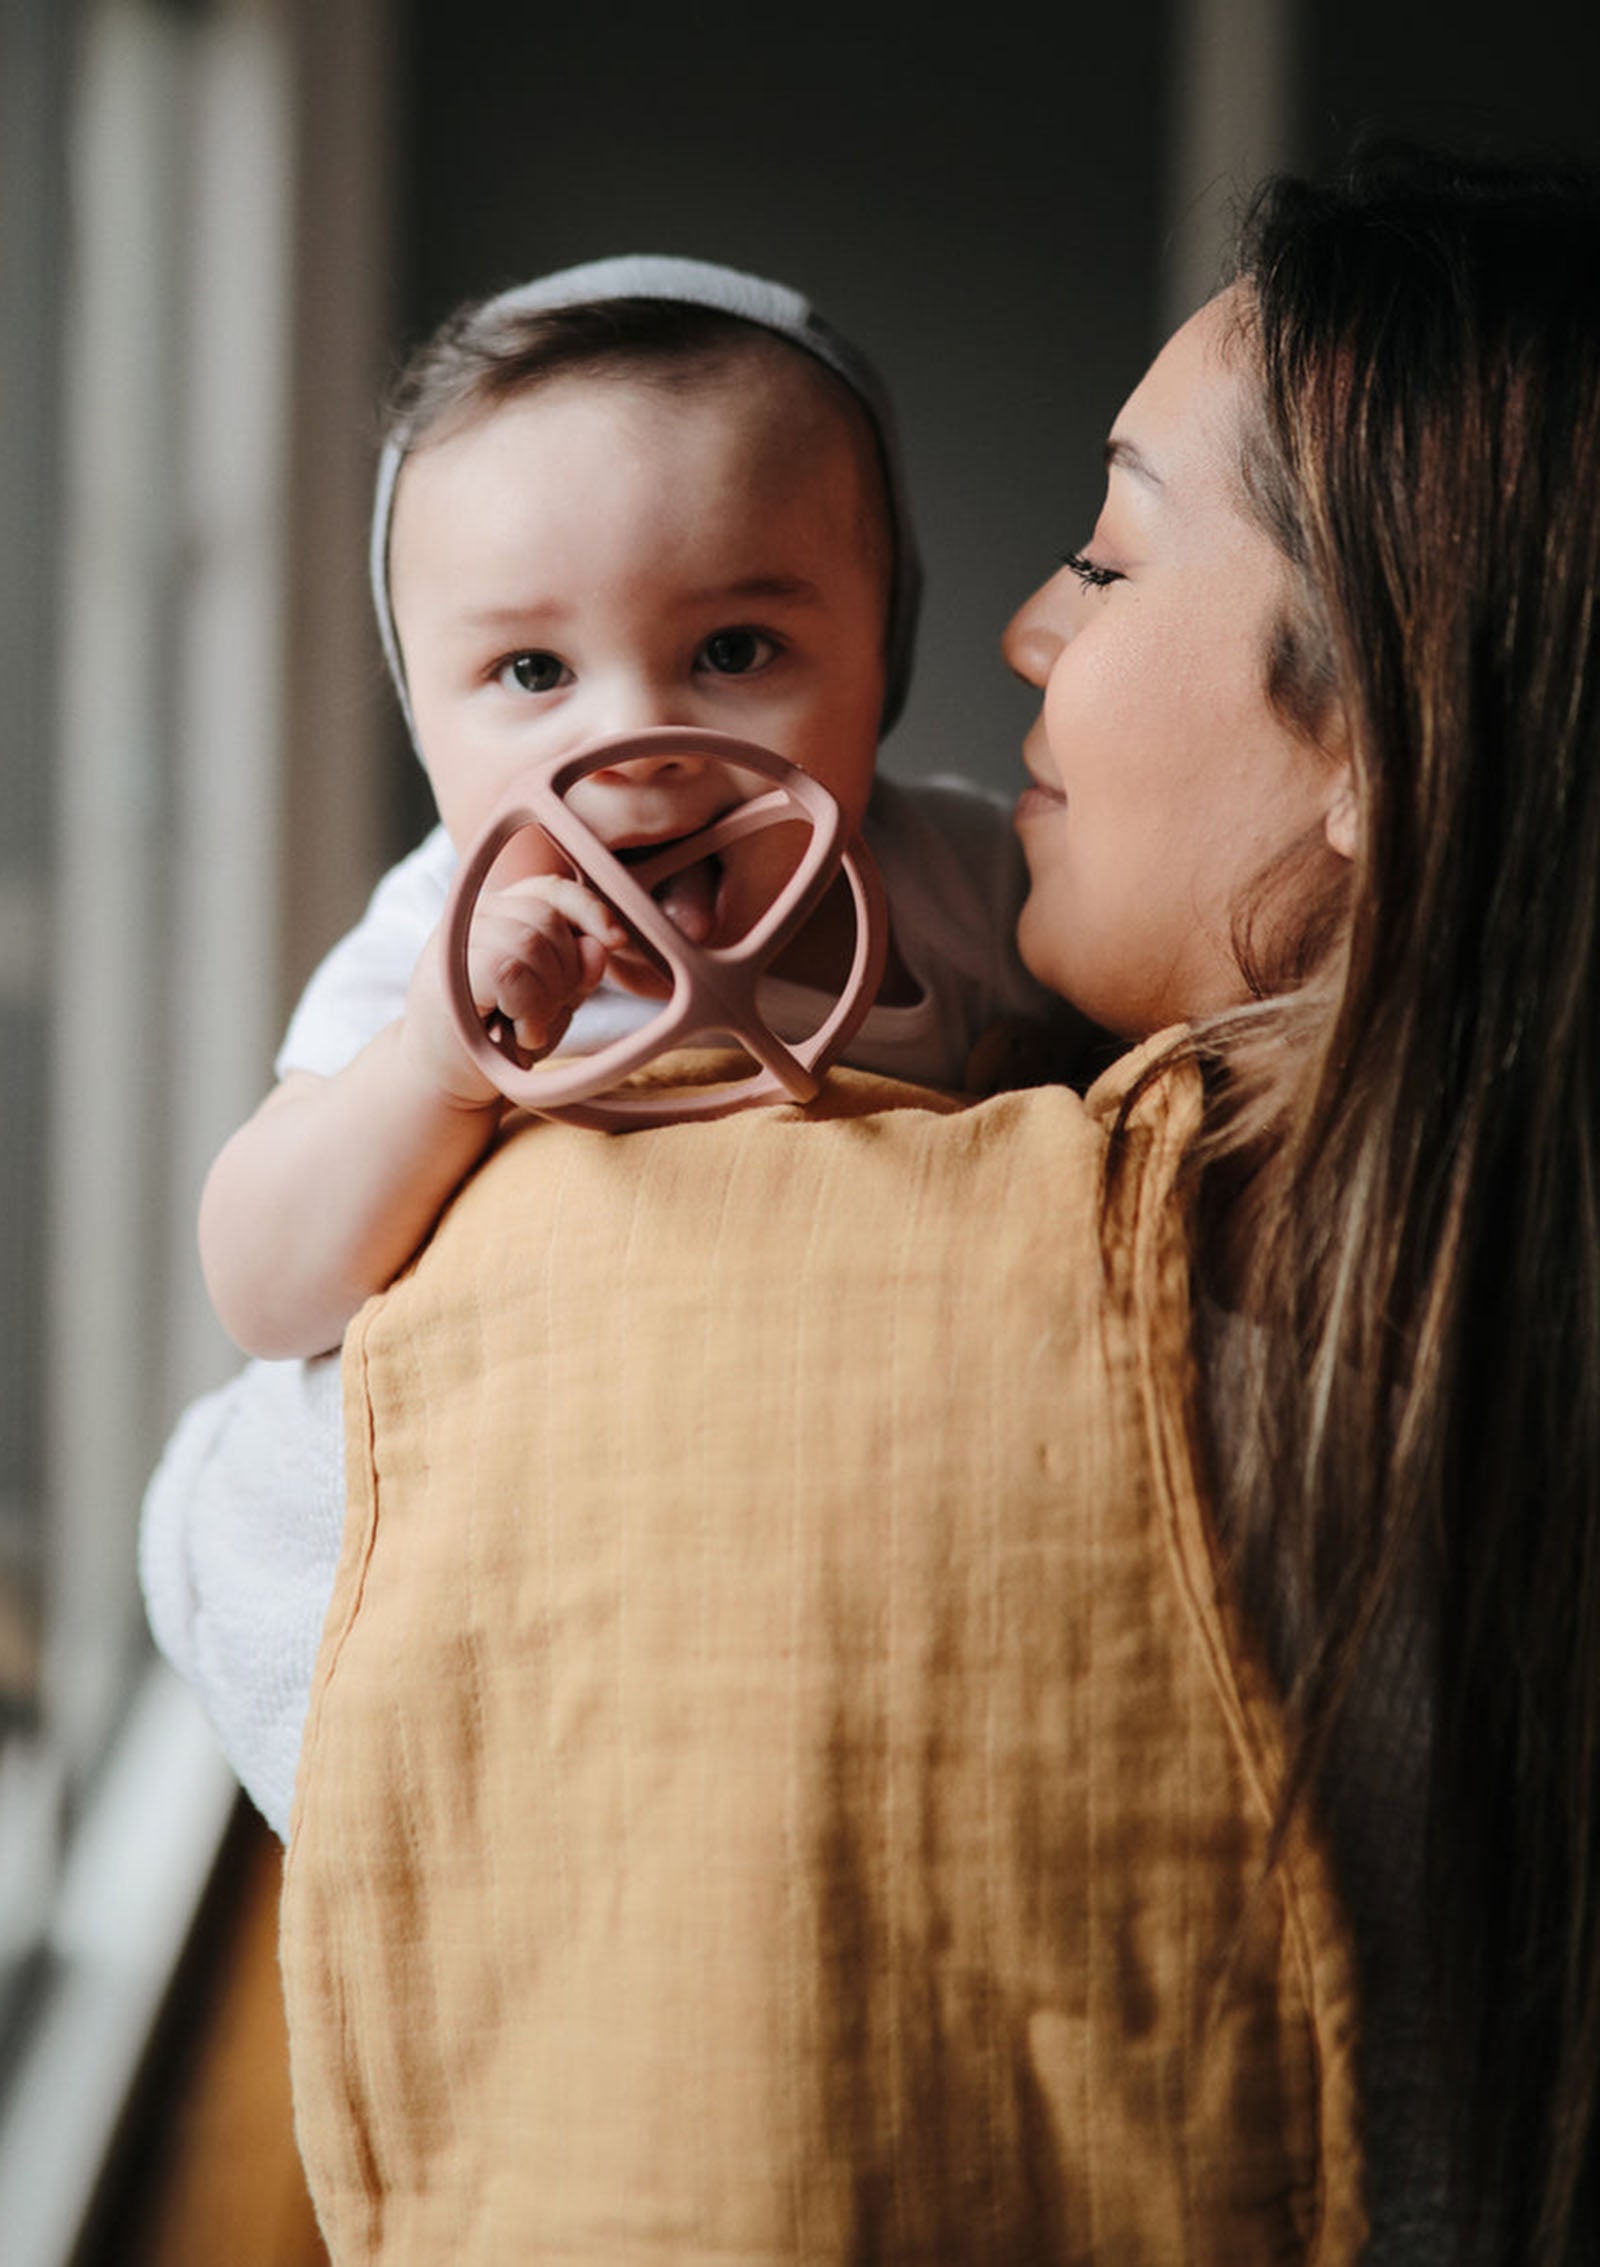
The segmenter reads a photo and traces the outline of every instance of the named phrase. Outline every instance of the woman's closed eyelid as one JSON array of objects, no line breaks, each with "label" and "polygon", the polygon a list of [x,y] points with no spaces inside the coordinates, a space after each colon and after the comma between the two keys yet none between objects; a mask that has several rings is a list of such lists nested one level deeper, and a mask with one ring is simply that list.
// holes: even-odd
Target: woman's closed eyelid
[{"label": "woman's closed eyelid", "polygon": [[1088,553],[1075,551],[1063,555],[1062,564],[1085,588],[1103,589],[1125,578],[1121,571],[1091,557]]}]

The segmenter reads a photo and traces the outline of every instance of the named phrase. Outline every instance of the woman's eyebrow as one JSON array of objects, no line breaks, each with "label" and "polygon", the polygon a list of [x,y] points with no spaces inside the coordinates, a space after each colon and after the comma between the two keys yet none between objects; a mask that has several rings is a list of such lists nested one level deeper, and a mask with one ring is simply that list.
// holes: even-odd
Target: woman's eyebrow
[{"label": "woman's eyebrow", "polygon": [[1137,477],[1153,488],[1160,489],[1164,483],[1148,459],[1135,443],[1123,437],[1113,436],[1105,444],[1104,457],[1106,469],[1120,468]]}]

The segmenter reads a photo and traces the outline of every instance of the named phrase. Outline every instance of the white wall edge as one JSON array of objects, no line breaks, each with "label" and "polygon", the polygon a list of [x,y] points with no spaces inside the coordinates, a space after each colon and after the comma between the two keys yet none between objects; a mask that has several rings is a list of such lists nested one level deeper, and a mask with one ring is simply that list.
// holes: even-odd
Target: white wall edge
[{"label": "white wall edge", "polygon": [[1215,291],[1243,204],[1263,174],[1294,165],[1299,145],[1298,43],[1303,0],[1176,0],[1172,17],[1174,96],[1171,130],[1168,243],[1163,266],[1163,331],[1177,327]]}]

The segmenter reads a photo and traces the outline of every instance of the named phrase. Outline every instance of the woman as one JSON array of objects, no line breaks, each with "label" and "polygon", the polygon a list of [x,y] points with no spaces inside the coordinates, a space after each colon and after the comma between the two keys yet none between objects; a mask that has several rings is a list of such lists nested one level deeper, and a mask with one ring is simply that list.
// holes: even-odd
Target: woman
[{"label": "woman", "polygon": [[[1600,1988],[1595,1787],[1600,1735],[1600,1170],[1596,1155],[1600,825],[1600,194],[1593,183],[1411,162],[1265,196],[1234,285],[1178,333],[1117,420],[1100,524],[1009,628],[1008,659],[1043,695],[1018,820],[1033,882],[1020,937],[1033,970],[1118,1039],[1148,1041],[1081,1102],[1056,1088],[945,1116],[925,1097],[840,1082],[832,1106],[607,1142],[551,1127],[512,1140],[466,1190],[413,1274],[363,1314],[345,1354],[354,1501],[298,1782],[283,1936],[303,2143],[339,2259],[535,2256],[909,2260],[1354,2258],[1361,2240],[1340,2165],[1344,1954],[1319,1919],[1324,1824],[1355,1945],[1370,2259],[1576,2262],[1596,2255]],[[1237,1618],[1235,1591],[1286,1695],[1292,1762],[1284,1773]]]},{"label": "woman", "polygon": [[[1218,1511],[1300,1713],[1300,1783],[1321,1779],[1339,1839],[1369,1982],[1368,2125],[1378,2222],[1430,2203],[1444,2164],[1427,2110],[1429,2061],[1453,2074],[1455,2194],[1468,2256],[1510,2260],[1594,2258],[1600,2198],[1600,986],[1600,198],[1593,180],[1394,161],[1327,192],[1288,182],[1266,193],[1248,232],[1238,281],[1169,345],[1115,427],[1106,510],[1092,540],[1011,624],[1007,657],[1044,695],[1019,822],[1035,885],[1020,934],[1033,970],[1122,1035],[1190,1024],[1171,1053],[1201,1059],[1213,1099],[1195,1257]],[[1415,1800],[1428,1848],[1414,1884],[1404,1846]]]}]

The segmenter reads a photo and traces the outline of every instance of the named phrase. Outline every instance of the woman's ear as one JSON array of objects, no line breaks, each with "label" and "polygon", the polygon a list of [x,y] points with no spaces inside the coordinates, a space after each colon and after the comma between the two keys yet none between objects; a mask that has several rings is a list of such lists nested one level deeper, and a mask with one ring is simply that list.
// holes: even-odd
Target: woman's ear
[{"label": "woman's ear", "polygon": [[1353,770],[1348,761],[1341,764],[1335,789],[1324,815],[1324,833],[1329,848],[1340,858],[1350,862],[1355,858],[1358,840],[1358,814]]}]

